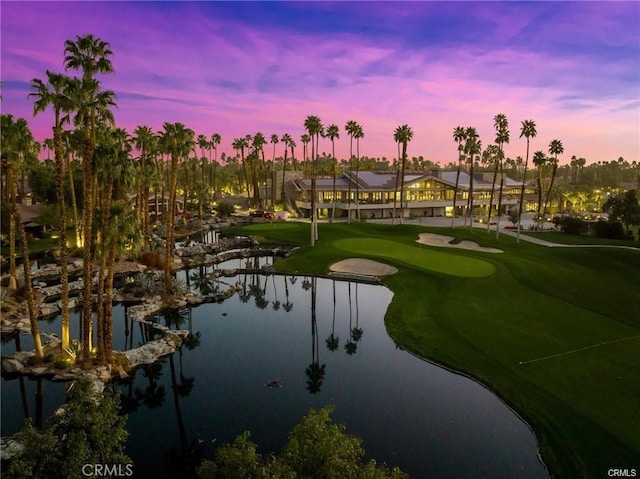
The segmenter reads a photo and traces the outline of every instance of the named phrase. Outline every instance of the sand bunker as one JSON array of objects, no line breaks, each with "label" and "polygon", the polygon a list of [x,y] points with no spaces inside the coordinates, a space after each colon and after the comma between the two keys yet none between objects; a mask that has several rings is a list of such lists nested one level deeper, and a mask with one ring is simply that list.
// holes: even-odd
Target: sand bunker
[{"label": "sand bunker", "polygon": [[423,244],[431,246],[463,249],[493,253],[502,253],[503,251],[499,249],[479,246],[476,242],[465,240],[455,244],[449,243],[455,238],[453,237],[429,233],[421,233],[417,242]]},{"label": "sand bunker", "polygon": [[395,267],[379,262],[366,259],[356,258],[345,259],[330,266],[330,270],[336,272],[358,274],[372,276],[382,276],[394,274],[398,271]]}]

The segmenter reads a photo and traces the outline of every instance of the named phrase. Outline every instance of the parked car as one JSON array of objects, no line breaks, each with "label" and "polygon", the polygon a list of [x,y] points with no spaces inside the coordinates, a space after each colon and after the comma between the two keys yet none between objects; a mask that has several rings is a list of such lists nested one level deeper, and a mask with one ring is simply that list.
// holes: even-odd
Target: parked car
[{"label": "parked car", "polygon": [[255,211],[250,212],[249,216],[253,218],[259,218],[272,219],[276,216],[273,212],[269,211],[257,210],[253,210]]}]

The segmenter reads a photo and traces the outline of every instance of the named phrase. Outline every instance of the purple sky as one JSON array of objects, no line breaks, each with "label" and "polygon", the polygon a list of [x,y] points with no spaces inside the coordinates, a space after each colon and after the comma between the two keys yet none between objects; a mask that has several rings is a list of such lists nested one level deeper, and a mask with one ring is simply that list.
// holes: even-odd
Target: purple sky
[{"label": "purple sky", "polygon": [[[266,135],[290,133],[299,145],[305,116],[318,115],[325,126],[334,122],[342,129],[335,156],[348,157],[349,141],[343,127],[349,119],[362,124],[365,135],[360,148],[361,155],[396,157],[393,130],[404,122],[412,127],[415,135],[407,154],[446,164],[458,157],[451,133],[456,126],[476,126],[485,147],[494,140],[493,118],[498,112],[508,115],[512,140],[505,148],[508,157],[525,156],[526,141],[519,138],[521,120],[535,119],[538,133],[530,148],[547,152],[550,140],[561,139],[566,150],[560,161],[567,163],[573,154],[592,161],[640,160],[640,2],[416,2],[296,3],[274,2],[1,2],[1,56],[2,112],[26,118],[39,141],[51,135],[52,112],[32,117],[32,103],[27,97],[31,78],[44,79],[46,69],[62,73],[64,41],[89,32],[111,43],[116,73],[102,78],[104,87],[117,92],[116,124],[131,131],[142,123],[160,131],[163,122],[182,122],[199,134],[219,133],[223,139],[219,152],[231,153],[232,138],[261,131]],[[320,151],[331,152],[330,141],[321,139]]]}]

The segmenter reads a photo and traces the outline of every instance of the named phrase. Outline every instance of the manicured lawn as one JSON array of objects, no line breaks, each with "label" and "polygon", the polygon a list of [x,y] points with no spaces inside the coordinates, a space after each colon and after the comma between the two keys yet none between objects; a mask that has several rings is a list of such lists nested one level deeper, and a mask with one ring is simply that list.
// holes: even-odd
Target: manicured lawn
[{"label": "manicured lawn", "polygon": [[551,231],[547,232],[541,232],[527,231],[525,232],[521,232],[521,235],[525,235],[556,243],[565,244],[571,244],[582,245],[586,244],[601,245],[618,245],[635,247],[640,249],[640,241],[616,240],[583,235],[571,235],[560,232]]},{"label": "manicured lawn", "polygon": [[[522,242],[518,246],[513,238],[502,235],[499,242],[482,230],[363,224],[320,224],[317,246],[309,248],[309,224],[286,223],[286,229],[276,225],[257,224],[235,229],[236,231],[304,246],[275,266],[280,270],[325,273],[332,262],[349,257],[365,257],[394,265],[400,272],[384,279],[395,295],[385,317],[386,329],[395,342],[407,350],[473,376],[491,388],[532,425],[539,440],[542,456],[554,477],[607,477],[608,468],[640,467],[640,345],[640,309],[637,302],[640,289],[640,251],[606,248],[549,248]],[[502,255],[415,245],[419,232],[438,233],[505,250]]]}]

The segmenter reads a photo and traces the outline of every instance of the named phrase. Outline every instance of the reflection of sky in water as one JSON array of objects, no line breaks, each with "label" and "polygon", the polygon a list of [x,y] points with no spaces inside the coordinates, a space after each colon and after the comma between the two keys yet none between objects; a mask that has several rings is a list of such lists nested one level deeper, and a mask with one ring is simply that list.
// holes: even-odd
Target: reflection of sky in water
[{"label": "reflection of sky in water", "polygon": [[[149,371],[137,370],[132,384],[119,386],[124,395],[135,398],[138,390],[138,410],[129,416],[130,439],[127,450],[139,466],[136,477],[174,477],[176,472],[166,465],[167,449],[180,447],[181,436],[185,443],[201,438],[208,458],[216,446],[247,429],[263,451],[278,451],[286,440],[286,434],[310,408],[335,404],[334,421],[346,423],[348,432],[362,437],[369,457],[399,466],[413,477],[544,477],[544,468],[537,462],[535,439],[529,430],[501,401],[477,383],[420,360],[396,348],[385,331],[384,315],[393,294],[385,287],[317,279],[315,342],[311,317],[313,280],[298,275],[294,283],[285,276],[242,275],[224,281],[246,284],[247,295],[238,294],[221,304],[204,304],[191,310],[191,328],[200,334],[200,346],[173,356],[173,376],[177,383],[193,381],[192,391],[175,402],[170,359],[165,359],[157,377],[149,379]],[[306,370],[314,360],[325,367],[319,393],[310,394]],[[352,355],[345,350],[351,329],[358,327],[363,333]],[[340,340],[337,350],[329,351],[326,341],[332,334]],[[268,380],[280,380],[284,387],[273,389],[263,386]],[[153,390],[160,405],[152,409],[143,403],[154,404]],[[189,328],[189,317],[185,314],[182,328]],[[198,269],[191,269],[189,276],[197,276]],[[336,303],[334,322],[334,284]]]}]

